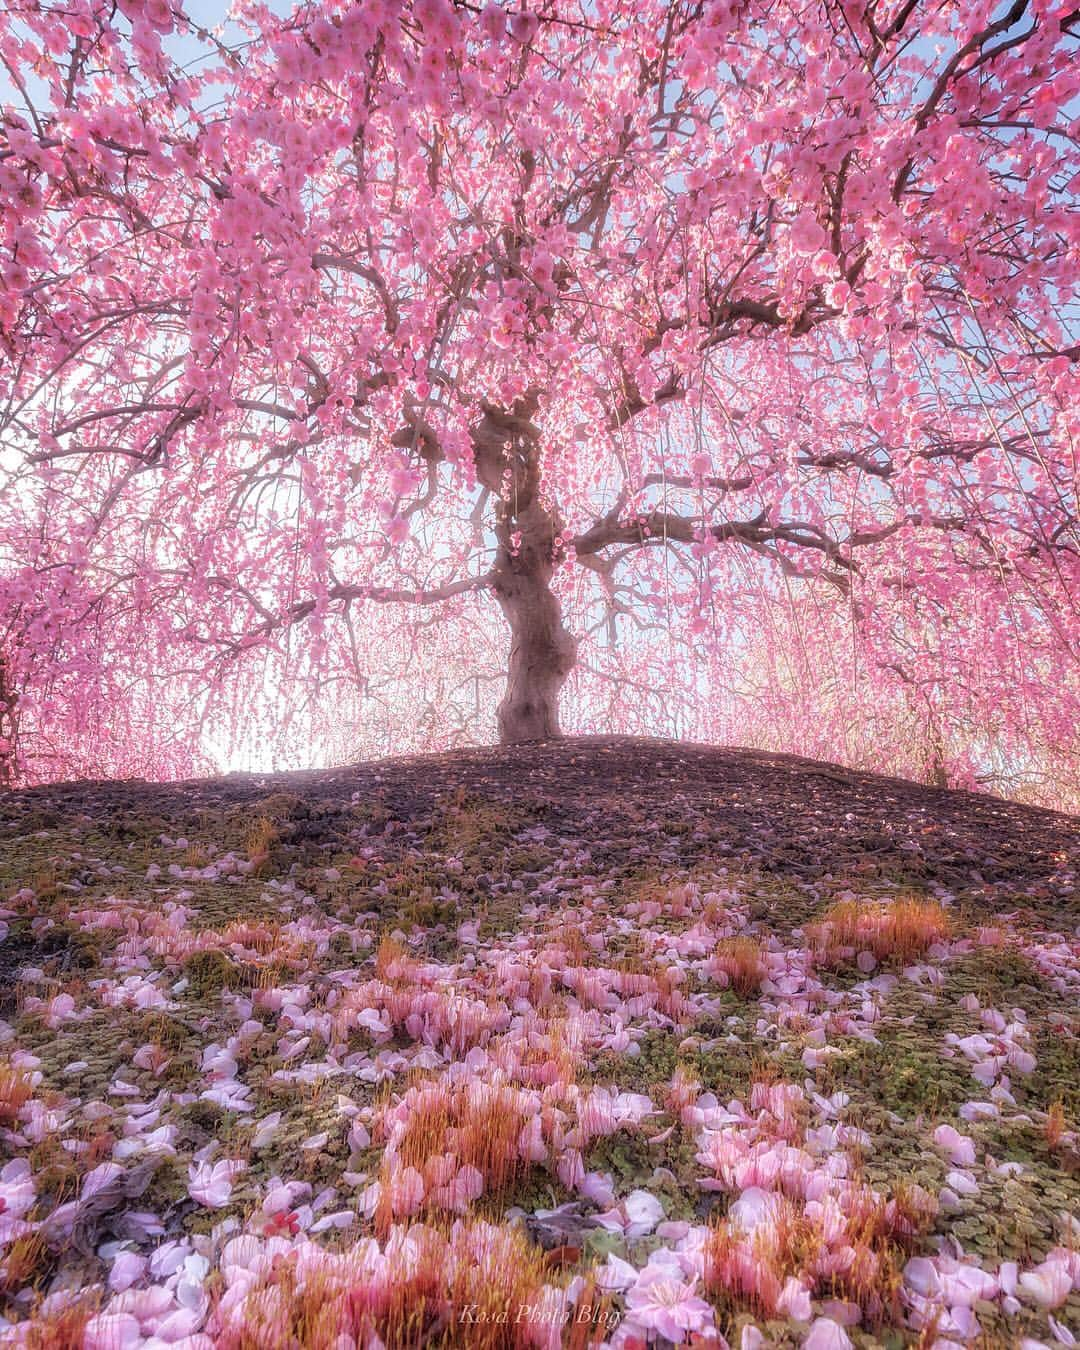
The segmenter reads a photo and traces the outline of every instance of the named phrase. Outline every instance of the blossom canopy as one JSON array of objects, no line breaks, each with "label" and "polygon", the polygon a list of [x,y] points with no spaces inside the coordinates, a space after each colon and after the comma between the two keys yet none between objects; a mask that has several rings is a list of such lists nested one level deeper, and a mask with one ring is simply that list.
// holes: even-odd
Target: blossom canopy
[{"label": "blossom canopy", "polygon": [[935,6],[915,0],[849,5],[827,0],[544,0],[536,7],[429,0],[303,3],[285,12],[242,2],[211,32],[178,0],[14,0],[0,17],[0,54],[11,96],[1,124],[0,453],[6,508],[0,531],[0,748],[9,778],[95,767],[181,772],[199,761],[210,725],[242,739],[260,715],[309,746],[314,726],[382,748],[449,744],[498,730],[509,741],[554,735],[563,724],[799,746],[819,755],[1003,786],[1075,764],[1077,753],[1077,284],[1080,86],[1076,12],[1058,0]]}]

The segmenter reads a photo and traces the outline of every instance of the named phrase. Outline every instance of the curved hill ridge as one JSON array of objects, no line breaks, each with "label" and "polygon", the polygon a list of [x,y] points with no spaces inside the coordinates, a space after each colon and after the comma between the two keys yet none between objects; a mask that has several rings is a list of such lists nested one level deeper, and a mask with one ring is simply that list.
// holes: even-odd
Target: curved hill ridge
[{"label": "curved hill ridge", "polygon": [[183,1350],[584,1349],[683,1345],[885,1350],[900,1346],[1046,1344],[1080,1322],[1080,950],[1076,889],[1079,823],[1068,816],[779,755],[600,737],[462,751],[317,772],[201,780],[56,784],[0,797],[0,1344],[108,1350],[182,1345]]}]

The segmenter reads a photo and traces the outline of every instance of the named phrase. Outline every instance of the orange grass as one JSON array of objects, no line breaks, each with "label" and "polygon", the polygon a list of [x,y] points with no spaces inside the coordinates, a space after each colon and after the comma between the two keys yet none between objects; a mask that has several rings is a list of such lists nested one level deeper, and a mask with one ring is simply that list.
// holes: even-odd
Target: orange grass
[{"label": "orange grass", "polygon": [[714,950],[713,963],[717,970],[727,975],[730,987],[742,997],[748,997],[758,992],[766,971],[763,946],[759,940],[746,936],[721,939]]},{"label": "orange grass", "polygon": [[938,902],[913,899],[898,900],[890,904],[844,901],[832,905],[818,922],[806,926],[807,941],[816,958],[826,964],[840,964],[851,954],[869,950],[878,961],[904,964],[924,954],[933,944],[949,937],[953,930],[952,918]]},{"label": "orange grass", "polygon": [[28,1076],[21,1070],[10,1065],[0,1063],[0,1124],[10,1126],[14,1124],[22,1108],[32,1096],[33,1088]]},{"label": "orange grass", "polygon": [[482,1350],[520,1350],[534,1344],[535,1327],[527,1319],[546,1281],[543,1254],[519,1229],[478,1224],[457,1225],[449,1236],[432,1228],[413,1228],[403,1244],[401,1228],[394,1231],[377,1274],[359,1259],[354,1270],[340,1260],[321,1269],[299,1270],[295,1261],[281,1263],[247,1299],[238,1325],[219,1330],[214,1341],[223,1350],[332,1350],[345,1340],[366,1345],[377,1337],[386,1350],[416,1350],[467,1346]]},{"label": "orange grass", "polygon": [[252,824],[246,837],[245,844],[248,860],[253,864],[256,875],[264,875],[268,865],[273,847],[281,839],[277,825],[268,816],[259,816]]},{"label": "orange grass", "polygon": [[86,1300],[79,1300],[61,1309],[49,1313],[43,1317],[34,1317],[27,1324],[20,1343],[24,1350],[83,1350],[87,1324],[96,1310],[92,1303]]},{"label": "orange grass", "polygon": [[757,1229],[749,1238],[739,1227],[725,1220],[716,1225],[706,1241],[704,1267],[704,1285],[709,1294],[732,1308],[747,1308],[762,1317],[773,1317],[785,1281],[789,1276],[801,1273],[817,1255],[822,1244],[814,1226],[791,1200],[777,1195],[773,1220]]},{"label": "orange grass", "polygon": [[901,1315],[902,1266],[907,1255],[932,1224],[937,1208],[932,1198],[915,1186],[899,1186],[887,1201],[868,1189],[856,1189],[843,1200],[845,1223],[842,1244],[849,1249],[850,1258],[840,1269],[830,1270],[830,1248],[819,1222],[809,1217],[801,1203],[777,1194],[771,1217],[748,1235],[725,1219],[715,1226],[705,1243],[704,1286],[719,1308],[731,1317],[744,1309],[764,1318],[775,1316],[786,1279],[796,1275],[816,1298],[833,1297],[856,1302],[872,1325]]},{"label": "orange grass", "polygon": [[8,1294],[15,1294],[38,1285],[51,1264],[51,1257],[46,1243],[38,1233],[30,1233],[17,1238],[10,1245],[0,1265],[0,1290]]},{"label": "orange grass", "polygon": [[399,978],[407,974],[413,963],[405,946],[400,940],[389,934],[384,934],[380,940],[375,959],[375,969],[378,979],[388,983],[394,978]]},{"label": "orange grass", "polygon": [[452,1156],[455,1172],[464,1165],[476,1168],[482,1176],[485,1192],[497,1198],[505,1195],[516,1180],[526,1174],[531,1164],[521,1156],[519,1141],[528,1117],[512,1088],[477,1085],[450,1087],[442,1083],[412,1090],[406,1098],[410,1110],[405,1127],[398,1138],[393,1158],[385,1157],[380,1174],[381,1192],[374,1218],[376,1233],[387,1234],[393,1219],[391,1180],[398,1169],[414,1168],[424,1180],[426,1192],[437,1184],[435,1179],[447,1155]]},{"label": "orange grass", "polygon": [[411,1115],[399,1148],[401,1164],[422,1171],[432,1157],[452,1151],[460,1165],[473,1165],[483,1174],[486,1184],[497,1190],[504,1187],[523,1171],[525,1166],[518,1154],[518,1142],[527,1118],[515,1094],[507,1088],[477,1089],[459,1088],[449,1092],[441,1088],[432,1088],[423,1092]]},{"label": "orange grass", "polygon": [[1055,1150],[1059,1148],[1067,1132],[1067,1126],[1064,1105],[1060,1099],[1050,1105],[1045,1124],[1045,1136],[1048,1146]]}]

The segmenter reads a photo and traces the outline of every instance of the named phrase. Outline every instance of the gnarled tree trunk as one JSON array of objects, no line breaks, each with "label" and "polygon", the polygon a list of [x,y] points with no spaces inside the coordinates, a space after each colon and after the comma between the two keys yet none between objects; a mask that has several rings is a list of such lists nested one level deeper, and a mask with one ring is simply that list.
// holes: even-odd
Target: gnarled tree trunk
[{"label": "gnarled tree trunk", "polygon": [[551,588],[555,527],[552,517],[534,501],[524,512],[498,522],[499,543],[492,587],[512,632],[506,691],[498,710],[499,742],[506,743],[550,738],[559,736],[558,695],[576,660],[577,643],[564,625],[558,601]]},{"label": "gnarled tree trunk", "polygon": [[539,404],[539,391],[534,389],[521,396],[509,410],[486,402],[472,436],[478,479],[496,498],[495,525],[497,549],[491,584],[510,629],[511,641],[506,690],[497,715],[501,744],[557,737],[559,733],[558,695],[576,660],[577,643],[563,623],[559,602],[550,587],[560,550],[558,522],[554,513],[540,498],[540,430],[533,420]]}]

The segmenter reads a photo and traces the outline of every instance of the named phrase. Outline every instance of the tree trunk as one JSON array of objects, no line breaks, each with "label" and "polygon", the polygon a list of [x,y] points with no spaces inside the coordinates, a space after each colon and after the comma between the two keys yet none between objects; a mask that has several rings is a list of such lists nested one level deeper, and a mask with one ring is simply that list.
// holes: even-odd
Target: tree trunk
[{"label": "tree trunk", "polygon": [[534,502],[524,511],[499,523],[494,590],[512,632],[506,691],[498,710],[499,739],[503,744],[559,737],[558,695],[576,661],[576,642],[564,625],[558,600],[551,589],[555,528],[551,516]]},{"label": "tree trunk", "polygon": [[532,388],[518,398],[509,410],[486,402],[472,437],[478,479],[492,494],[496,502],[495,527],[497,550],[491,584],[510,629],[511,643],[506,690],[497,715],[501,744],[559,737],[558,694],[576,661],[577,643],[566,628],[551,583],[560,551],[558,523],[554,513],[540,499],[540,429],[533,420],[539,407],[540,391]]}]

